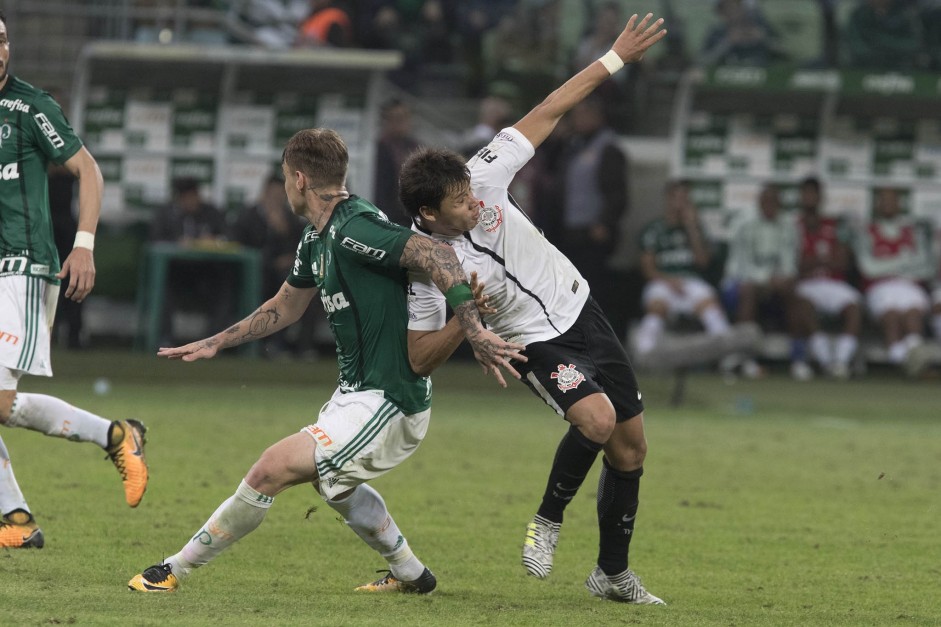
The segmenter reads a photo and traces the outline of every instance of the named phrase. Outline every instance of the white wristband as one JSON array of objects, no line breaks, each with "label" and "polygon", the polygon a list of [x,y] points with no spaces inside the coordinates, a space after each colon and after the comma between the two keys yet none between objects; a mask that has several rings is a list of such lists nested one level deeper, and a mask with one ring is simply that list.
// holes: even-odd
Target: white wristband
[{"label": "white wristband", "polygon": [[93,233],[85,231],[77,231],[75,238],[73,248],[80,247],[90,250],[94,250],[94,242],[95,236]]},{"label": "white wristband", "polygon": [[609,73],[611,75],[612,75],[624,67],[624,62],[614,50],[610,50],[598,59]]}]

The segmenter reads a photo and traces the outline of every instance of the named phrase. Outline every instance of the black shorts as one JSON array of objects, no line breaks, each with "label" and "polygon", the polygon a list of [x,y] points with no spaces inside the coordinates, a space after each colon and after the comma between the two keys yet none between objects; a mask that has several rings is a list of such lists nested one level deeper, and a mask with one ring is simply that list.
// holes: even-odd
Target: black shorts
[{"label": "black shorts", "polygon": [[529,388],[562,416],[578,401],[592,394],[603,393],[609,397],[615,409],[617,422],[622,422],[643,412],[643,405],[636,378],[625,350],[604,314],[593,298],[589,297],[577,320],[569,330],[553,339],[529,344],[524,351],[529,360],[524,363],[513,363]]}]

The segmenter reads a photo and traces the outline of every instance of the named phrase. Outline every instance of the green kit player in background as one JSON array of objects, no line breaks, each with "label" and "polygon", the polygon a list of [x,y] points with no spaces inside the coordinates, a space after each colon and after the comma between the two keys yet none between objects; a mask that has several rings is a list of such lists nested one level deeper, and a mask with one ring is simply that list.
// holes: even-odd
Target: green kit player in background
[{"label": "green kit player in background", "polygon": [[364,591],[429,593],[436,588],[436,578],[415,555],[389,513],[381,496],[366,482],[397,466],[415,451],[425,435],[430,417],[431,383],[427,372],[414,372],[415,356],[408,353],[407,271],[428,272],[453,308],[454,316],[431,340],[449,355],[466,336],[478,361],[505,386],[500,367],[519,377],[508,360],[525,361],[518,344],[507,343],[482,326],[473,291],[452,248],[389,221],[383,213],[364,199],[349,195],[345,187],[349,151],[336,131],[309,128],[292,136],[283,153],[282,166],[288,198],[294,213],[311,221],[298,246],[294,268],[277,294],[246,318],[212,337],[180,347],[159,349],[158,355],[188,361],[213,357],[221,349],[271,335],[298,320],[318,292],[336,341],[340,373],[337,388],[313,424],[267,448],[234,492],[176,554],[134,576],[128,584],[133,591],[162,592],[177,590],[180,580],[259,526],[277,494],[291,486],[313,482],[329,506],[341,514],[351,529],[390,564],[389,575],[357,588]]},{"label": "green kit player in background", "polygon": [[[100,210],[103,182],[98,166],[66,120],[58,104],[47,94],[9,73],[10,47],[5,16],[0,12],[0,424],[33,430],[52,436],[96,443],[104,449],[123,477],[126,502],[133,508],[139,504],[147,485],[148,473],[143,450],[145,428],[135,420],[109,421],[47,395],[17,393],[18,380],[25,374],[51,376],[50,333],[58,296],[60,280],[68,278],[65,297],[81,302],[94,287],[95,273],[92,249]],[[8,449],[0,438],[0,548],[41,548],[45,540],[14,477]],[[54,243],[48,195],[47,168],[50,161],[64,165],[79,180],[79,217],[74,249],[60,266]]]}]

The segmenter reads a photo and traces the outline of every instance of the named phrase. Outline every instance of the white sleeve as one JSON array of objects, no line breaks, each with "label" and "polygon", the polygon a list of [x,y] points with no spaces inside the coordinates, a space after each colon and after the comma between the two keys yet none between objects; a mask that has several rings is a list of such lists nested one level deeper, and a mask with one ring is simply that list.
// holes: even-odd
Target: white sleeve
[{"label": "white sleeve", "polygon": [[535,154],[535,149],[527,138],[514,128],[508,127],[499,132],[489,144],[479,150],[477,154],[468,161],[467,165],[471,175],[471,179],[473,187],[494,187],[506,189],[516,174]]},{"label": "white sleeve", "polygon": [[444,327],[446,323],[446,302],[445,297],[432,282],[428,273],[409,271],[408,301],[408,329],[416,331],[436,331]]}]

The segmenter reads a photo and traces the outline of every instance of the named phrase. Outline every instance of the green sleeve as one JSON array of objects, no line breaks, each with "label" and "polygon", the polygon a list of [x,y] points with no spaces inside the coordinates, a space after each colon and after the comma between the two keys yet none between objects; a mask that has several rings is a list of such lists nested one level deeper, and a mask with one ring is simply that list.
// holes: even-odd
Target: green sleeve
[{"label": "green sleeve", "polygon": [[[289,285],[300,289],[317,288],[317,277],[312,261],[320,256],[319,251],[321,244],[317,232],[309,225],[305,230],[298,245],[294,265],[286,280]],[[318,265],[321,260],[317,259]]]},{"label": "green sleeve", "polygon": [[75,133],[57,102],[48,93],[42,92],[33,102],[34,111],[30,113],[34,137],[37,145],[48,159],[58,164],[62,164],[74,155],[82,147],[82,143]]},{"label": "green sleeve", "polygon": [[334,238],[334,252],[362,264],[377,265],[392,268],[400,267],[400,260],[407,241],[414,235],[412,231],[400,225],[388,221],[375,214],[357,214],[339,227]]}]

